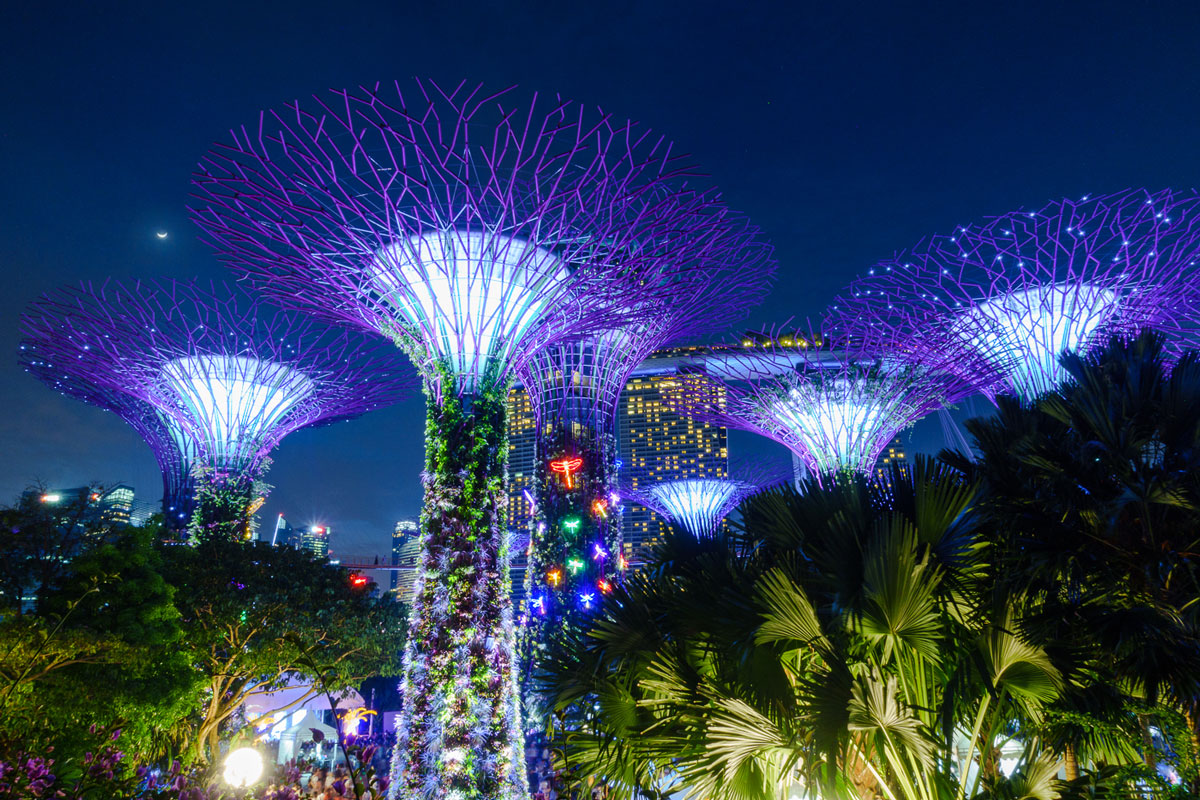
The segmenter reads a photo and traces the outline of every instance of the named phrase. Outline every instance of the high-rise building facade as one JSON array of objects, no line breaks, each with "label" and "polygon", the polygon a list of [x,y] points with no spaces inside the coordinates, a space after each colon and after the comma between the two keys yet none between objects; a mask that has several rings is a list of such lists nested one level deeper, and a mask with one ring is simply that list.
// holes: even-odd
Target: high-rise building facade
[{"label": "high-rise building facade", "polygon": [[130,524],[135,497],[135,490],[128,485],[118,484],[107,489],[88,487],[41,491],[27,490],[22,496],[31,501],[35,500],[44,507],[62,510],[62,522],[83,526],[97,533],[116,527],[123,527]]},{"label": "high-rise building facade", "polygon": [[536,449],[537,425],[530,397],[521,386],[510,388],[508,403],[508,528],[510,532],[510,573],[512,580],[512,597],[518,605],[525,597],[524,572],[528,558],[527,550],[530,536],[530,525],[533,519],[533,506],[530,499],[533,495],[537,464]]},{"label": "high-rise building facade", "polygon": [[[725,478],[728,474],[728,445],[726,429],[693,420],[674,411],[664,397],[686,379],[687,375],[667,374],[635,375],[627,384],[620,401],[618,427],[619,450],[623,480],[637,490],[657,481],[701,477]],[[628,502],[624,504],[623,545],[627,560],[640,561],[642,549],[652,546],[667,530],[667,523],[653,512],[640,505]]]},{"label": "high-rise building facade", "polygon": [[896,436],[881,455],[876,465],[875,472],[877,478],[883,481],[890,487],[891,467],[898,466],[901,476],[908,477],[910,466],[905,454],[906,449],[900,436]]},{"label": "high-rise building facade", "polygon": [[299,547],[309,550],[320,558],[327,558],[329,553],[329,547],[330,527],[321,525],[314,525],[300,528],[299,541]]},{"label": "high-rise building facade", "polygon": [[510,388],[508,403],[508,484],[509,490],[508,523],[510,530],[522,533],[528,532],[533,515],[533,507],[528,498],[533,494],[536,463],[536,449],[537,427],[533,409],[529,396],[522,387]]},{"label": "high-rise building facade", "polygon": [[281,512],[277,518],[273,527],[269,533],[264,531],[259,539],[267,541],[274,547],[287,546],[296,547],[300,544],[296,529],[288,522]]},{"label": "high-rise building facade", "polygon": [[391,590],[399,600],[406,602],[410,599],[416,575],[417,558],[420,552],[419,524],[414,519],[403,519],[396,522],[392,537],[391,565],[404,567],[404,569],[391,570]]}]

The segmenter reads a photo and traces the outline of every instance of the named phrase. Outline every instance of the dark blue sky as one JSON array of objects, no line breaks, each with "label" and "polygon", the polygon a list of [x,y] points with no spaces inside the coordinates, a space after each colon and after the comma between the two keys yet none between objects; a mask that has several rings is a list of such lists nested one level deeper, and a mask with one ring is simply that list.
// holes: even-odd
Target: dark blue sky
[{"label": "dark blue sky", "polygon": [[[445,82],[465,79],[564,95],[644,122],[690,153],[732,205],[752,215],[776,244],[781,280],[755,322],[817,315],[840,286],[873,261],[954,224],[1058,197],[1133,187],[1196,186],[1200,156],[1200,7],[1193,3],[658,3],[290,2],[286,3],[11,3],[0,36],[0,271],[0,398],[0,501],[39,478],[58,486],[124,481],[156,500],[161,487],[153,459],[138,437],[113,416],[51,393],[16,368],[17,318],[25,302],[60,283],[107,276],[223,277],[224,272],[185,219],[190,173],[203,152],[232,126],[255,121],[260,109],[326,88],[422,74]],[[392,521],[419,509],[420,400],[346,424],[293,434],[276,453],[265,520],[282,510],[297,522],[320,520],[333,526],[343,551],[383,550]],[[937,439],[919,432],[917,446]]]}]

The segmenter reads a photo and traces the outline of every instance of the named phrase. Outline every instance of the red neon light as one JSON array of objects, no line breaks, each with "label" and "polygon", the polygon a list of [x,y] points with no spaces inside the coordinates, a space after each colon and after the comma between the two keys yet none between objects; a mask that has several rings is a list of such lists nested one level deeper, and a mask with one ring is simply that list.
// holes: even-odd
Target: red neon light
[{"label": "red neon light", "polygon": [[564,474],[564,483],[567,489],[573,488],[572,474],[578,471],[582,465],[583,461],[581,457],[565,457],[561,459],[554,460],[549,463],[550,468],[555,472]]},{"label": "red neon light", "polygon": [[352,585],[358,587],[365,586],[369,581],[369,577],[362,575],[353,575],[350,580]]}]

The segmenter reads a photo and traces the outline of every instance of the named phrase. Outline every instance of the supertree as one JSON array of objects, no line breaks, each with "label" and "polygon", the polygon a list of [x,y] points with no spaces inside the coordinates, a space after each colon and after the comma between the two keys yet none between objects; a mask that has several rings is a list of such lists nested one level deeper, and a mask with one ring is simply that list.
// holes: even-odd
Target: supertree
[{"label": "supertree", "polygon": [[1057,360],[1062,351],[1086,352],[1095,342],[1150,326],[1172,333],[1190,313],[1196,293],[1196,263],[1200,255],[1200,198],[1193,192],[1130,190],[1109,195],[1055,201],[1038,210],[1008,213],[928,240],[881,263],[852,283],[836,302],[836,316],[843,320],[869,318],[918,338],[933,330],[949,332],[981,355],[1004,379],[987,394],[1010,393],[1027,402],[1053,388],[1066,376]]},{"label": "supertree", "polygon": [[902,430],[934,410],[979,391],[994,379],[987,366],[955,337],[930,335],[917,339],[900,336],[897,331],[870,324],[852,329],[821,326],[832,334],[775,334],[748,339],[743,350],[727,352],[721,359],[710,358],[693,368],[691,380],[680,381],[669,402],[694,419],[761,434],[788,447],[819,482],[841,473],[870,473],[884,448]]},{"label": "supertree", "polygon": [[256,130],[235,132],[232,143],[211,150],[194,179],[202,201],[193,216],[228,262],[286,304],[348,325],[386,334],[408,353],[423,375],[428,398],[421,571],[414,594],[393,770],[394,797],[513,798],[525,796],[522,737],[517,703],[504,505],[507,385],[512,371],[543,345],[604,330],[624,320],[650,264],[685,259],[721,220],[708,196],[688,190],[681,179],[687,169],[666,142],[635,126],[557,99],[541,109],[537,98],[524,110],[506,104],[506,91],[492,94],[464,84],[448,89],[418,81],[409,91],[398,84],[337,91],[263,115]]},{"label": "supertree", "polygon": [[565,622],[564,614],[591,609],[596,592],[607,590],[613,570],[621,565],[621,517],[616,468],[616,427],[620,394],[635,370],[654,350],[726,328],[763,297],[774,273],[771,248],[744,218],[725,212],[703,242],[694,242],[687,263],[671,260],[649,264],[639,283],[640,295],[625,324],[585,339],[543,347],[517,370],[517,377],[529,396],[538,428],[535,509],[527,576],[530,618],[535,628],[550,622]]},{"label": "supertree", "polygon": [[164,513],[174,528],[186,523],[194,537],[246,538],[250,531],[250,515],[270,453],[290,431],[343,419],[398,401],[416,382],[385,344],[262,307],[228,285],[206,289],[182,282],[110,282],[100,285],[83,284],[48,292],[29,306],[23,318],[22,363],[39,379],[60,391],[117,413],[137,430],[154,450],[164,473]]},{"label": "supertree", "polygon": [[133,395],[98,384],[86,374],[61,369],[37,357],[38,348],[35,342],[23,342],[20,346],[19,362],[23,369],[51,388],[61,393],[115,414],[138,433],[150,448],[155,457],[163,478],[162,508],[164,524],[169,528],[178,530],[186,527],[195,509],[195,491],[193,470],[198,458],[194,441],[172,435],[171,428],[154,406]]},{"label": "supertree", "polygon": [[625,489],[625,496],[645,506],[674,524],[682,527],[697,538],[711,536],[726,518],[741,502],[759,491],[761,487],[754,483],[726,478],[687,478],[653,483],[640,490]]}]

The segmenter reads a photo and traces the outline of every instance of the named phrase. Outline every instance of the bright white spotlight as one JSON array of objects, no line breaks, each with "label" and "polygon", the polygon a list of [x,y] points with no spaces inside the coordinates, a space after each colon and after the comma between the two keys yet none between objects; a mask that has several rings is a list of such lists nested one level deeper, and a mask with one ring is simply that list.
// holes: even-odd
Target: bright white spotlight
[{"label": "bright white spotlight", "polygon": [[225,761],[223,778],[231,786],[237,788],[249,787],[259,780],[262,775],[264,768],[263,760],[261,754],[253,748],[243,747],[230,752]]}]

